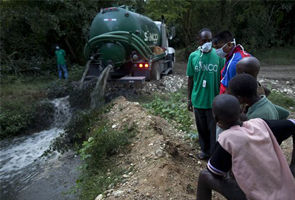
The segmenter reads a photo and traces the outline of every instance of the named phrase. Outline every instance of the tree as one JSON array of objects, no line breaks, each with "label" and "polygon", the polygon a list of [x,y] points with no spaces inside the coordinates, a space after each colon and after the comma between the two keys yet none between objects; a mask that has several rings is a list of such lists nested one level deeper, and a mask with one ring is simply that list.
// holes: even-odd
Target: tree
[{"label": "tree", "polygon": [[8,0],[0,2],[1,14],[1,31],[0,35],[1,43],[1,72],[5,71],[18,74],[22,70],[34,67],[40,68],[43,70],[51,70],[55,62],[54,55],[55,46],[58,44],[68,52],[67,60],[71,63],[74,62],[84,65],[86,62],[83,56],[83,49],[87,39],[88,30],[93,19],[102,7],[111,7],[114,3],[127,2],[129,1],[95,1],[81,0],[77,1],[69,0],[60,1],[56,0],[36,1],[16,1]]}]

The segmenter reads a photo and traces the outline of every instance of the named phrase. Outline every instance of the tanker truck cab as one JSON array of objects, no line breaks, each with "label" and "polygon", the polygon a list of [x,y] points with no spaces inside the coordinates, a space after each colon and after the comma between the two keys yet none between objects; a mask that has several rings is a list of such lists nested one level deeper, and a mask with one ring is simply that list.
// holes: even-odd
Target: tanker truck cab
[{"label": "tanker truck cab", "polygon": [[154,21],[142,15],[131,11],[125,6],[121,6],[119,7],[103,8],[96,16],[92,22],[89,33],[89,37],[84,49],[84,57],[88,60],[84,74],[81,83],[85,79],[98,77],[107,66],[111,65],[110,78],[122,81],[134,81],[159,80],[162,76],[173,72],[175,57],[175,52],[173,48],[169,47],[168,42],[168,35],[166,29],[166,25],[162,16],[162,21]]}]

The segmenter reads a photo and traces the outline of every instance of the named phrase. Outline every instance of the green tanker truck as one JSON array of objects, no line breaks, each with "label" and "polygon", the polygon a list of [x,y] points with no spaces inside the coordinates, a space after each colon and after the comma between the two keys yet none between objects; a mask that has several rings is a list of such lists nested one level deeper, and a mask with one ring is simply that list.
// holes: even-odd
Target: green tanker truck
[{"label": "green tanker truck", "polygon": [[112,65],[110,76],[113,79],[131,81],[158,80],[164,75],[173,72],[173,70],[175,59],[175,50],[168,46],[168,38],[166,28],[163,17],[162,16],[162,21],[154,21],[144,16],[131,11],[126,6],[103,8],[92,21],[89,33],[88,41],[85,46],[84,51],[84,55],[87,60],[89,60],[84,73],[88,78],[99,76],[107,66]]}]

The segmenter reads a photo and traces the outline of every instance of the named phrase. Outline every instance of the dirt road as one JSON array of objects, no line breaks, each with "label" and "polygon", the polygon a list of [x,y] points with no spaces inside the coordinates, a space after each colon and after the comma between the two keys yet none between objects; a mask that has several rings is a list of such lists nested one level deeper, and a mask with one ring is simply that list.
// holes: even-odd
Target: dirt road
[{"label": "dirt road", "polygon": [[261,71],[260,69],[259,77],[262,78],[272,79],[286,81],[292,81],[294,85],[295,79],[295,64],[293,65],[275,65],[261,66]]},{"label": "dirt road", "polygon": [[[259,78],[279,80],[286,81],[293,81],[294,84],[295,80],[295,64],[293,65],[265,65],[261,66],[260,72],[259,74]],[[175,64],[175,73],[182,75],[185,75],[186,73],[186,69],[187,63],[185,62],[179,62]]]}]

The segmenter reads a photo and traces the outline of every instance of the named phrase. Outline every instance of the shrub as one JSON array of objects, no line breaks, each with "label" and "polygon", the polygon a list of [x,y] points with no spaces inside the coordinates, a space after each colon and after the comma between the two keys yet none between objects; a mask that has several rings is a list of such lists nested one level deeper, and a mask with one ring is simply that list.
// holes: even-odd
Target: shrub
[{"label": "shrub", "polygon": [[177,123],[176,128],[184,131],[188,133],[191,132],[191,125],[195,123],[194,122],[187,109],[186,98],[185,100],[185,95],[181,94],[181,92],[176,92],[178,93],[171,93],[171,95],[169,95],[169,99],[161,99],[160,97],[156,97],[151,103],[145,104],[143,106],[150,110],[152,114],[158,115],[164,118],[169,121],[174,121]]},{"label": "shrub", "polygon": [[115,153],[122,147],[130,142],[130,138],[134,135],[134,131],[135,129],[133,125],[131,128],[125,128],[124,130],[120,131],[114,130],[107,125],[103,125],[105,126],[98,127],[94,132],[88,139],[88,140],[83,142],[83,146],[80,150],[79,152],[83,160],[86,162],[87,166],[97,168],[97,166],[102,166],[107,157]]},{"label": "shrub", "polygon": [[93,199],[100,193],[108,189],[111,185],[115,185],[121,181],[122,174],[127,172],[126,171],[117,166],[114,159],[109,157],[114,154],[121,149],[130,142],[131,136],[132,138],[136,129],[134,124],[130,127],[125,127],[124,130],[115,130],[111,128],[108,124],[96,128],[88,139],[88,140],[83,142],[83,146],[79,152],[85,164],[81,166],[82,171],[80,179],[76,181],[77,183],[77,187],[80,192],[80,199]]},{"label": "shrub", "polygon": [[21,133],[25,131],[29,126],[33,120],[34,118],[35,109],[35,105],[31,105],[31,104],[24,105],[16,104],[12,109],[1,107],[0,118],[0,125],[1,129],[0,138],[2,139],[6,137],[16,135]]}]

